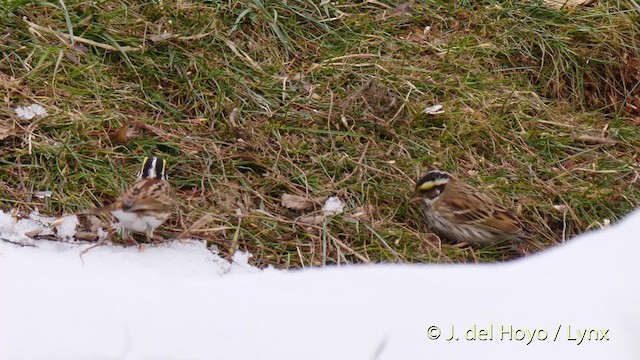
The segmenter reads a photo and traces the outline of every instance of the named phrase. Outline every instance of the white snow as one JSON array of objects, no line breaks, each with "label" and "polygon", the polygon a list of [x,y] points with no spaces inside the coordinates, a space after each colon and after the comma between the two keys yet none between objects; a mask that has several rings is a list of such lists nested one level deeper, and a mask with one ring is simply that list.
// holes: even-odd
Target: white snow
[{"label": "white snow", "polygon": [[344,203],[336,196],[331,196],[333,197],[329,197],[323,206],[322,211],[324,215],[335,215],[343,213],[344,209]]},{"label": "white snow", "polygon": [[424,109],[423,111],[425,114],[432,115],[436,115],[444,113],[445,111],[443,110],[444,106],[441,104],[437,104],[435,105],[429,106]]},{"label": "white snow", "polygon": [[25,234],[32,233],[40,235],[45,235],[52,234],[52,230],[47,227],[43,224],[43,221],[49,221],[49,219],[44,219],[35,213],[31,214],[29,218],[25,218],[19,219],[13,214],[0,211],[0,238],[17,243],[26,245],[30,245],[33,241]]},{"label": "white snow", "polygon": [[51,197],[53,193],[52,192],[52,191],[47,190],[45,191],[36,191],[34,194],[36,197],[40,199],[47,198]]},{"label": "white snow", "polygon": [[[636,211],[618,224],[571,239],[567,243],[526,258],[504,264],[466,265],[374,265],[291,271],[260,271],[247,264],[247,254],[239,254],[231,264],[205,249],[204,245],[196,242],[150,247],[141,252],[134,248],[104,246],[93,249],[79,259],[80,246],[38,240],[35,247],[21,247],[0,241],[0,359],[433,359],[640,359],[640,293],[638,277],[640,270],[640,211]],[[15,221],[0,213],[0,237],[20,238]],[[447,341],[452,325],[455,330],[454,340]],[[584,329],[592,329],[580,342]],[[440,339],[429,340],[440,331]]]},{"label": "white snow", "polygon": [[14,110],[18,117],[28,120],[32,119],[36,117],[43,117],[49,114],[43,106],[34,103],[28,106],[22,107],[16,107]]},{"label": "white snow", "polygon": [[73,215],[70,216],[66,216],[61,224],[55,226],[57,236],[60,238],[69,240],[72,239],[76,232],[76,227],[79,223],[77,216]]}]

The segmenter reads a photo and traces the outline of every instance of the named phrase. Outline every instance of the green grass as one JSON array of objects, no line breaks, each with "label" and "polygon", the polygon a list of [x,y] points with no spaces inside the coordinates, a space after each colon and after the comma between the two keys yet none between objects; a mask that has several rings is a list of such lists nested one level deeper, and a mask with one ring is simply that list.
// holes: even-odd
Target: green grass
[{"label": "green grass", "polygon": [[[616,220],[638,205],[638,161],[640,110],[640,6],[635,0],[601,1],[594,6],[558,11],[533,2],[497,1],[464,2],[422,1],[412,5],[410,13],[394,11],[396,3],[371,1],[350,2],[284,1],[135,1],[58,2],[0,1],[0,85],[3,95],[0,129],[10,131],[0,144],[0,193],[3,211],[11,208],[57,215],[109,202],[133,180],[143,156],[158,155],[168,159],[170,179],[179,197],[179,212],[159,231],[166,236],[178,234],[204,218],[194,235],[217,245],[225,253],[236,247],[253,253],[255,264],[282,267],[318,266],[326,263],[499,261],[518,256],[505,244],[481,248],[440,243],[422,222],[419,210],[407,202],[415,179],[434,166],[452,172],[498,197],[527,223],[543,247],[560,242],[564,227],[567,238],[600,225],[605,219]],[[308,213],[284,208],[279,201],[283,193],[313,197],[337,195],[347,203],[346,212],[316,225],[301,225],[299,217]],[[45,105],[50,116],[36,121],[18,120],[12,109],[34,102]],[[109,134],[129,125],[135,134],[123,141],[114,141]],[[616,144],[593,144],[576,140],[585,135],[614,139]],[[422,113],[422,108],[443,103],[446,113],[433,116]],[[37,199],[33,191],[53,190],[51,199]]]}]

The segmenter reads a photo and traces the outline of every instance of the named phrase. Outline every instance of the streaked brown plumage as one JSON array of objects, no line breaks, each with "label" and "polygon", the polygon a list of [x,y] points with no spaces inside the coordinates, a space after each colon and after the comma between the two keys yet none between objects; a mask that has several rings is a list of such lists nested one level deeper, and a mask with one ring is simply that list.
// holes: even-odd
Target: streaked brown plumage
[{"label": "streaked brown plumage", "polygon": [[412,200],[420,203],[427,223],[436,233],[452,241],[486,244],[511,239],[523,240],[529,238],[519,220],[503,206],[499,202],[477,189],[448,173],[440,170],[433,170],[428,173],[417,182]]},{"label": "streaked brown plumage", "polygon": [[144,233],[149,240],[154,239],[154,230],[164,223],[170,216],[176,204],[174,193],[170,186],[166,173],[166,160],[154,157],[144,159],[142,169],[136,182],[119,196],[113,203],[97,209],[86,211],[94,214],[104,212],[110,212],[119,220],[123,228],[123,238],[129,238],[129,231]]}]

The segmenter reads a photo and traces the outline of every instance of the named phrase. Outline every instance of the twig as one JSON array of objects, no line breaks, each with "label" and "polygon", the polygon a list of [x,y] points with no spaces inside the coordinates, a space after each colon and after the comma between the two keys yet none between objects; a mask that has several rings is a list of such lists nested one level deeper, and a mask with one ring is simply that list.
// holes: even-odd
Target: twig
[{"label": "twig", "polygon": [[8,239],[4,238],[0,238],[1,241],[16,245],[20,246],[21,247],[36,247],[36,245],[32,244],[28,244],[22,243]]},{"label": "twig", "polygon": [[181,243],[185,237],[194,232],[215,231],[223,231],[229,229],[235,229],[235,227],[222,227],[203,229],[203,228],[216,218],[212,214],[208,213],[193,223],[189,228],[185,229],[182,233],[178,235],[176,239],[178,239]]},{"label": "twig", "polygon": [[589,173],[612,174],[618,173],[621,171],[617,170],[599,170],[584,168],[574,168],[570,170],[577,171],[581,171]]},{"label": "twig", "polygon": [[236,230],[232,239],[232,242],[228,253],[229,261],[232,261],[236,250],[238,245],[242,219],[241,217],[238,217],[238,223],[236,229]]},{"label": "twig", "polygon": [[374,229],[369,226],[365,224],[365,227],[368,229],[378,238],[387,250],[389,250],[394,256],[398,262],[402,263],[403,261],[399,254],[394,250],[393,249]]},{"label": "twig", "polygon": [[48,33],[57,37],[72,41],[78,42],[97,47],[107,50],[112,51],[124,52],[129,51],[139,51],[143,49],[141,47],[121,46],[116,47],[91,40],[74,35],[74,36],[57,31],[50,28],[41,26],[31,22],[27,20],[23,16],[23,20],[28,24],[30,28],[40,32]]},{"label": "twig", "polygon": [[96,243],[88,247],[80,252],[79,256],[82,263],[84,266],[83,255],[85,254],[92,249],[105,244],[108,240],[112,238],[114,233],[111,229],[108,234],[102,239],[101,239]]},{"label": "twig", "polygon": [[243,51],[239,50],[236,45],[232,41],[228,40],[224,41],[229,48],[238,58],[246,60],[250,66],[254,68],[255,69],[262,71],[262,69],[259,64]]},{"label": "twig", "polygon": [[215,33],[215,31],[212,31],[208,32],[200,34],[188,36],[178,36],[178,39],[181,40],[189,41],[190,40],[198,40],[206,37],[210,35]]},{"label": "twig", "polygon": [[563,244],[566,240],[566,227],[567,229],[566,218],[567,212],[566,207],[563,212],[563,221],[562,238],[562,242]]},{"label": "twig", "polygon": [[340,247],[349,252],[349,253],[365,263],[371,263],[371,261],[348,246],[343,242],[335,237],[331,235],[329,235],[332,241]]}]

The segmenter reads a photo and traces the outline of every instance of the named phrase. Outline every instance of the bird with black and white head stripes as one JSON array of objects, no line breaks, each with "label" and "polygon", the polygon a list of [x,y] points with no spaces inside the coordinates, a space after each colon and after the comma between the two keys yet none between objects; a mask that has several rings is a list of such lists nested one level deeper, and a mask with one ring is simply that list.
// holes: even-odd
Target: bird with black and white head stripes
[{"label": "bird with black and white head stripes", "polygon": [[130,232],[144,233],[148,240],[155,240],[153,232],[168,219],[175,208],[176,202],[174,193],[168,181],[166,160],[156,157],[146,157],[143,161],[142,169],[138,174],[137,180],[112,203],[97,209],[84,212],[94,214],[109,212],[118,219],[123,229],[122,238],[130,239]]},{"label": "bird with black and white head stripes", "polygon": [[455,242],[464,242],[484,244],[493,243],[505,240],[529,240],[529,236],[525,231],[521,223],[515,216],[496,200],[449,173],[439,170],[432,170],[418,180],[411,200],[420,203],[426,221],[430,228],[439,235]]}]

